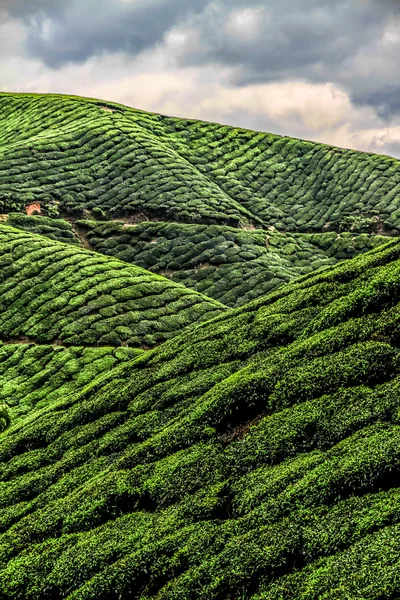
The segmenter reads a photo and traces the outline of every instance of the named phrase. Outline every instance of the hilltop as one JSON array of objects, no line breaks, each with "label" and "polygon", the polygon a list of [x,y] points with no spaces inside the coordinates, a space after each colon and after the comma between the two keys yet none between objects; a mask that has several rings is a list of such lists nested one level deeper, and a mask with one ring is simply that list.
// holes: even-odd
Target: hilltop
[{"label": "hilltop", "polygon": [[400,184],[399,161],[393,158],[358,152],[291,138],[198,121],[167,117],[101,101],[63,96],[2,93],[0,97],[0,201],[6,213],[32,202],[39,202],[65,213],[81,215],[86,210],[98,217],[135,216],[139,221],[147,216],[156,221],[160,216],[170,221],[210,223],[238,226],[273,226],[279,230],[298,231],[320,231],[327,227],[352,226],[366,230],[398,231],[400,227],[400,209],[397,198]]},{"label": "hilltop", "polygon": [[[296,277],[367,251],[400,231],[399,161],[393,158],[352,151],[301,140],[198,121],[172,118],[97,100],[52,95],[0,94],[0,211],[11,226],[104,253],[141,266],[209,296],[229,306],[238,306],[273,290]],[[43,211],[41,216],[17,216],[29,206]],[[109,220],[119,221],[119,229],[108,225]]]}]

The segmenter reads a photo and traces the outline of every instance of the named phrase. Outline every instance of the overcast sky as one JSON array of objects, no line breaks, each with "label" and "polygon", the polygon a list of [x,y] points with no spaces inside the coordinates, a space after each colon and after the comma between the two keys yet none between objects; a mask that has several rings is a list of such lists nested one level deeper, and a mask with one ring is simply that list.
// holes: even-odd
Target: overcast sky
[{"label": "overcast sky", "polygon": [[0,0],[0,89],[4,91],[54,92],[98,97],[165,114],[198,118],[321,141],[338,145],[400,156],[400,0],[31,0]]}]

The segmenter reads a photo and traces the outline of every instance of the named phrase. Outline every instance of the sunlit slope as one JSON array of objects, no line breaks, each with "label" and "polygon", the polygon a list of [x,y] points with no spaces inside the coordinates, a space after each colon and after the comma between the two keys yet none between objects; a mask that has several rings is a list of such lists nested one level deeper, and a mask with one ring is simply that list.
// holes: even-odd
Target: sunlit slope
[{"label": "sunlit slope", "polygon": [[400,541],[400,423],[400,361],[399,348],[400,242],[391,243],[318,274],[308,275],[240,309],[234,309],[109,372],[79,394],[59,399],[27,422],[14,425],[0,437],[1,487],[0,587],[3,598],[104,600],[112,598],[163,599],[214,599],[251,598],[255,600],[342,598],[349,600],[395,598],[399,591]]},{"label": "sunlit slope", "polygon": [[5,226],[0,226],[0,340],[7,342],[19,342],[54,343],[64,345],[153,346],[181,332],[184,327],[219,314],[225,307],[219,303],[162,277],[112,258]]},{"label": "sunlit slope", "polygon": [[135,225],[118,222],[77,221],[93,250],[137,265],[162,275],[230,306],[241,306],[252,300],[268,293],[297,277],[334,264],[341,260],[352,258],[388,241],[387,237],[376,235],[332,232],[309,234],[256,230],[249,231],[216,225],[201,225],[158,222],[145,222]]},{"label": "sunlit slope", "polygon": [[184,158],[165,140],[159,137],[164,131],[161,117],[123,108],[110,108],[103,103],[54,96],[0,95],[0,196],[6,212],[32,201],[40,201],[45,205],[59,203],[61,209],[71,214],[80,214],[83,209],[97,208],[111,215],[145,213],[181,220],[214,220],[236,224],[249,222],[253,217],[241,205],[229,196],[215,183]]},{"label": "sunlit slope", "polygon": [[326,227],[337,228],[344,223],[348,229],[355,224],[360,231],[398,231],[400,227],[400,172],[398,159],[341,149],[300,140],[209,123],[168,117],[144,112],[100,101],[49,95],[0,94],[0,202],[3,212],[22,208],[25,203],[35,200],[47,204],[58,204],[61,210],[80,216],[83,210],[93,211],[95,216],[129,216],[185,222],[217,223],[234,226],[252,226],[273,225],[279,230],[302,231],[321,231]]}]

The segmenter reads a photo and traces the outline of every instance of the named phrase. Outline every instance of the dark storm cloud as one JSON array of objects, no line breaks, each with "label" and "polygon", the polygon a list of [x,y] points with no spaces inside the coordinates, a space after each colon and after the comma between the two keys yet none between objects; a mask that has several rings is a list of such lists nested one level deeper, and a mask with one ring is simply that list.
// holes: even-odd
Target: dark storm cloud
[{"label": "dark storm cloud", "polygon": [[63,12],[64,8],[68,3],[59,2],[56,0],[0,0],[0,14],[7,14],[12,17],[25,19],[25,18],[43,11],[50,15],[57,15]]},{"label": "dark storm cloud", "polygon": [[30,56],[40,58],[48,66],[57,68],[67,63],[80,63],[93,56],[108,53],[123,52],[134,55],[159,42],[167,31],[188,14],[193,14],[207,4],[207,0],[193,0],[186,2],[179,0],[67,0],[63,2],[59,0],[10,1],[3,5],[10,16],[21,20],[27,28],[27,50]]},{"label": "dark storm cloud", "polygon": [[[188,22],[199,34],[201,45],[186,48],[181,60],[182,64],[193,65],[212,61],[244,68],[237,83],[257,82],[295,76],[325,81],[330,73],[344,67],[349,60],[363,45],[372,43],[381,36],[383,28],[399,3],[392,0],[218,0],[0,0],[0,6],[4,6],[10,15],[24,20],[28,30],[27,44],[29,52],[51,66],[59,66],[67,62],[81,62],[92,56],[102,53],[125,52],[134,55],[160,41],[165,33],[173,27]],[[240,27],[246,28],[246,21],[240,25],[239,9],[257,9],[257,34],[240,35]],[[235,13],[239,21],[235,30]]]},{"label": "dark storm cloud", "polygon": [[191,25],[197,32],[202,46],[188,47],[180,57],[181,65],[197,65],[214,62],[231,66],[235,69],[234,83],[239,86],[250,84],[292,79],[300,79],[315,83],[331,82],[346,90],[356,104],[374,106],[383,118],[389,119],[395,114],[400,114],[400,71],[398,65],[398,58],[400,51],[400,2],[396,0],[295,0],[268,0],[238,3],[232,11],[232,1],[212,2],[202,13],[192,17]]},{"label": "dark storm cloud", "polygon": [[[186,64],[200,63],[214,60],[218,62],[242,67],[236,82],[242,84],[297,77],[320,82],[335,79],[344,79],[354,57],[364,48],[379,42],[389,21],[397,16],[400,3],[386,0],[288,0],[268,0],[251,3],[241,2],[243,9],[254,8],[255,33],[240,36],[240,14],[236,12],[237,23],[235,28],[235,13],[231,9],[231,2],[212,3],[203,14],[193,18],[193,23],[199,30],[203,45],[201,49],[196,48],[191,54],[190,47],[181,60]],[[246,14],[244,9],[242,21],[244,35],[246,27]]]},{"label": "dark storm cloud", "polygon": [[374,106],[377,113],[382,119],[390,119],[397,114],[400,114],[400,82],[396,83],[388,83],[383,85],[378,89],[371,91],[373,92],[359,93],[355,92],[353,99],[355,103],[360,104],[370,105]]}]

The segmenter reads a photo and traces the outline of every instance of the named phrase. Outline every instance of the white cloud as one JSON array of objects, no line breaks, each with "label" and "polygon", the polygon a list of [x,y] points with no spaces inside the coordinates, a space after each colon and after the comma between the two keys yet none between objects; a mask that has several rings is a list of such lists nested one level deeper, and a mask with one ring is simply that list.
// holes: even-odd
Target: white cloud
[{"label": "white cloud", "polygon": [[268,18],[263,8],[245,8],[235,10],[230,14],[225,26],[225,33],[242,42],[251,41],[253,44],[261,34],[266,22]]}]

